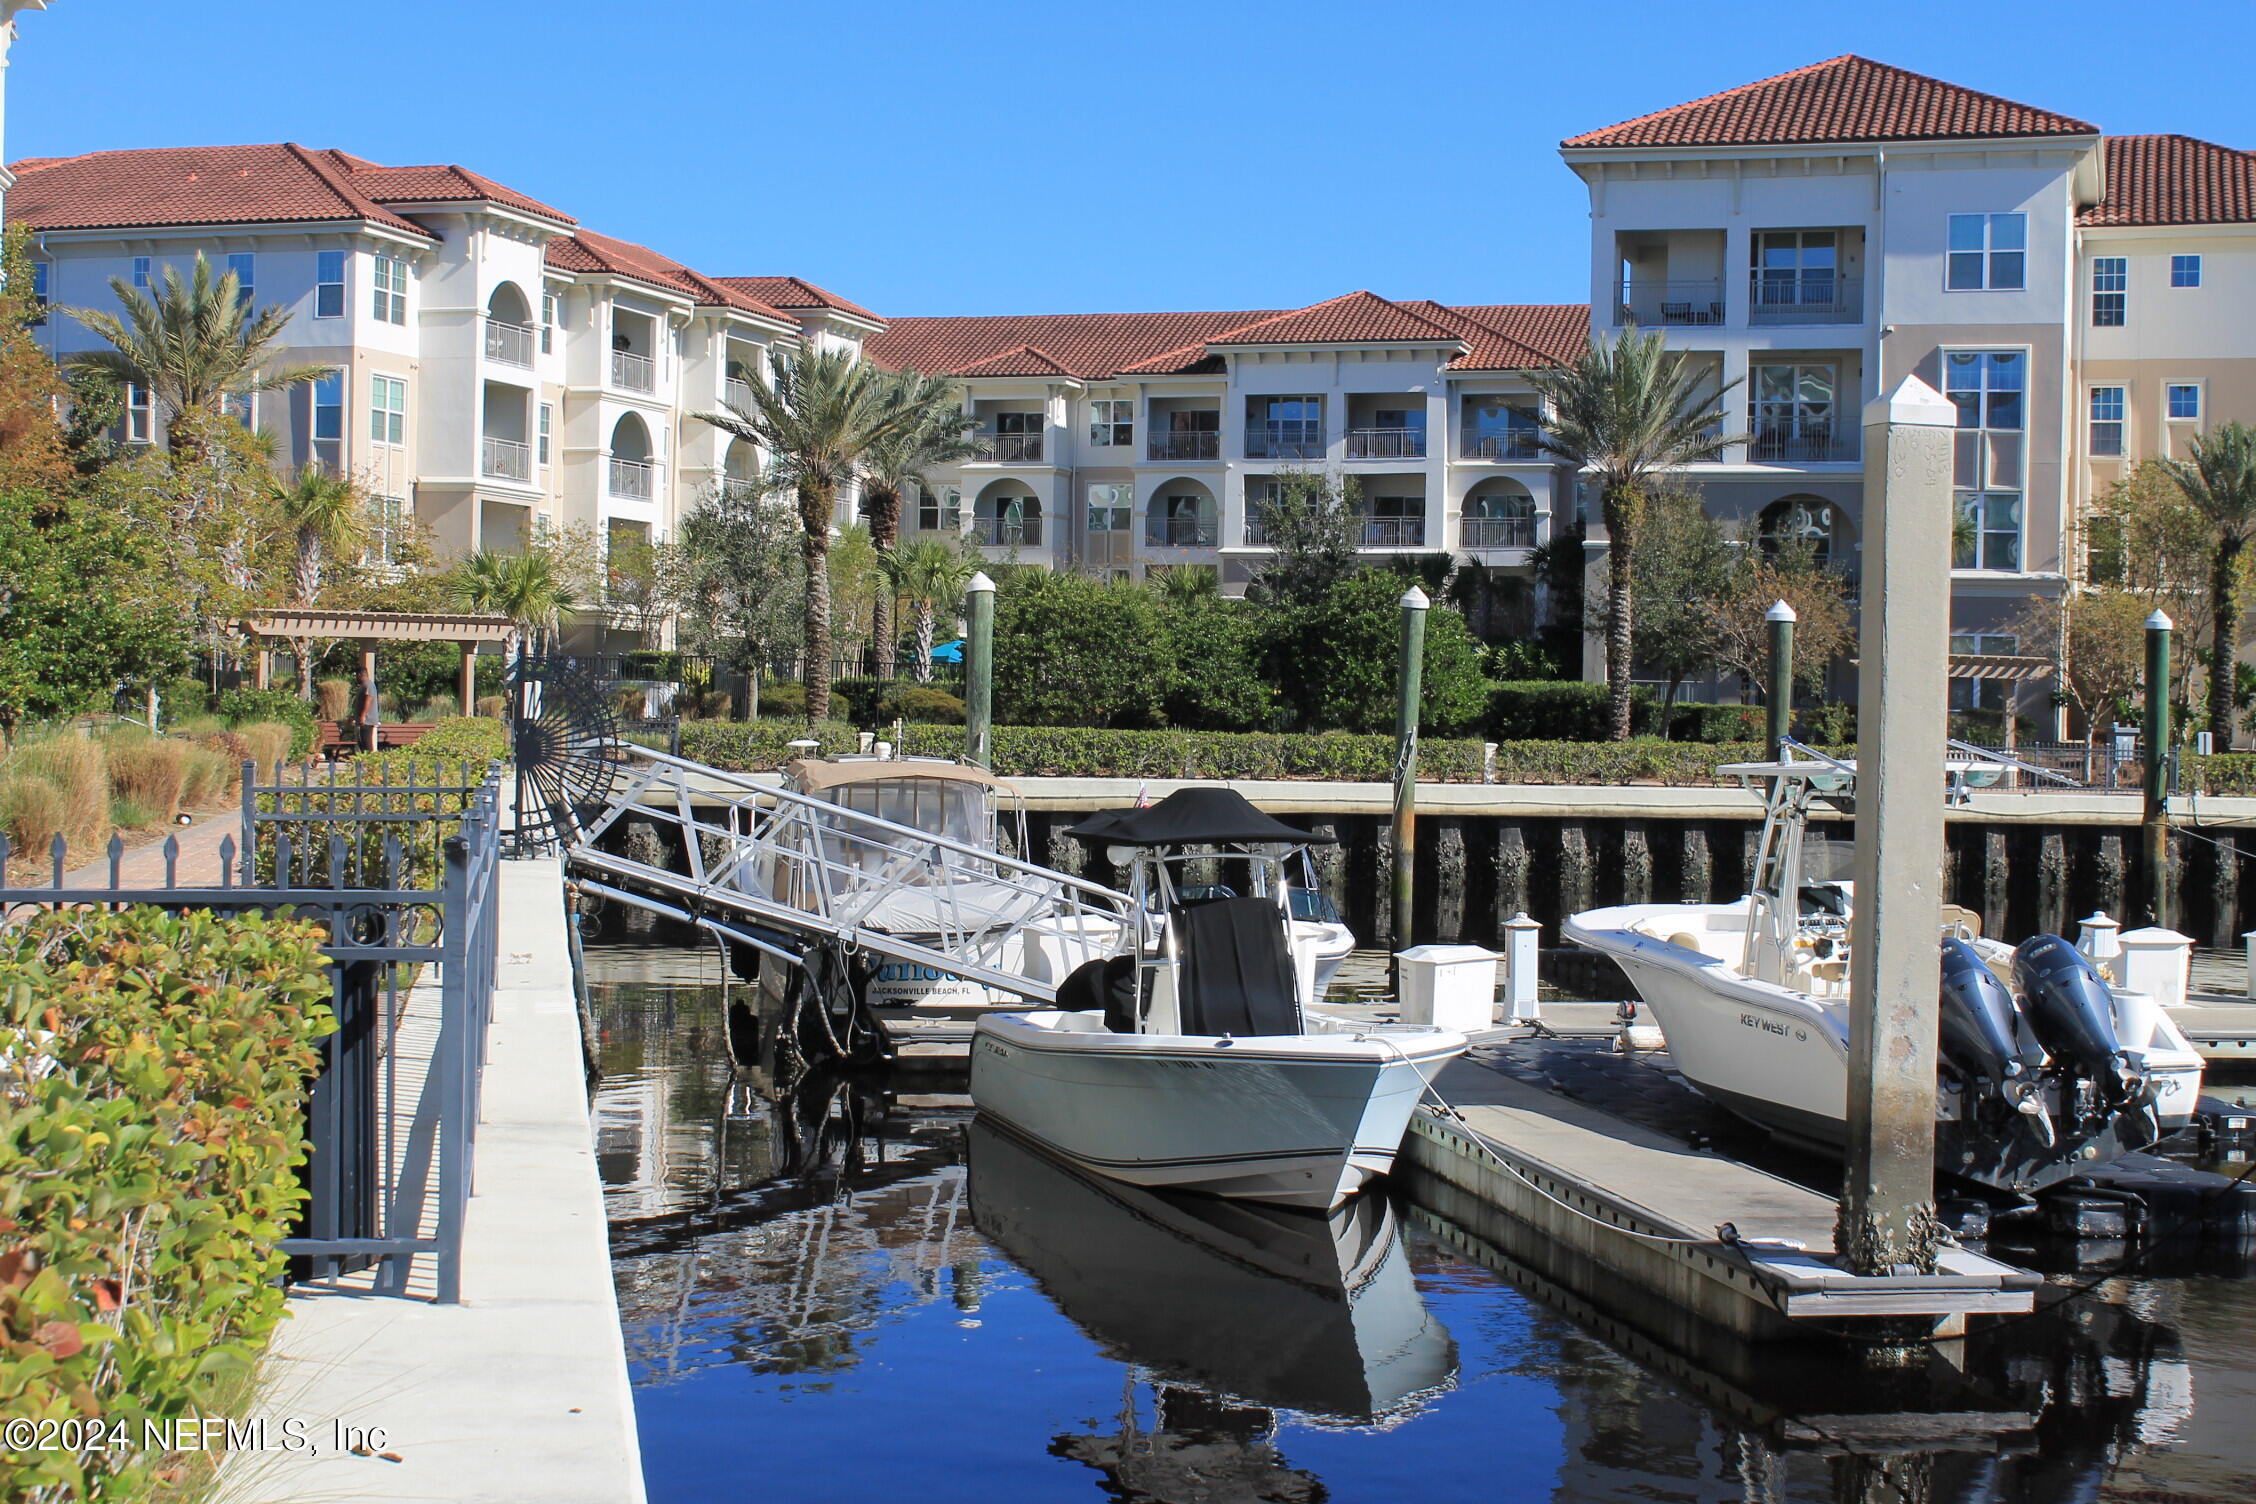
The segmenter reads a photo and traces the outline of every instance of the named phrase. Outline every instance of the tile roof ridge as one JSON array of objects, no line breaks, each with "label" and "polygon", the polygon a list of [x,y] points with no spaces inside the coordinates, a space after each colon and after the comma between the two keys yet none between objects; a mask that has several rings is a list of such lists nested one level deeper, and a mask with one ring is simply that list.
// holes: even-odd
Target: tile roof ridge
[{"label": "tile roof ridge", "polygon": [[1270,315],[1208,336],[1203,344],[1224,344],[1236,342],[1235,336],[1246,334],[1270,324],[1281,323],[1359,299],[1367,299],[1428,326],[1437,333],[1457,338],[1453,332],[1402,305],[1366,289],[1359,289],[1298,308]]},{"label": "tile roof ridge", "polygon": [[[1547,367],[1556,363],[1553,358],[1525,341],[1461,307],[1434,302],[1434,306],[1442,308],[1457,317],[1462,318],[1496,339],[1530,357],[1534,364]],[[1576,305],[1493,305],[1503,307],[1538,307],[1547,306],[1572,307]]]},{"label": "tile roof ridge", "polygon": [[1890,66],[1851,52],[1842,54],[1718,91],[1564,138],[1558,144],[1565,148],[1592,138],[1647,123],[1668,115],[1721,101],[1753,90],[1851,62],[1865,62],[1884,67]]},{"label": "tile roof ridge", "polygon": [[298,159],[337,200],[360,217],[411,226],[422,233],[436,237],[434,233],[391,211],[351,187],[349,175],[340,173],[334,163],[323,159],[334,149],[318,150],[308,149],[295,142],[286,141],[281,144],[283,150]]}]

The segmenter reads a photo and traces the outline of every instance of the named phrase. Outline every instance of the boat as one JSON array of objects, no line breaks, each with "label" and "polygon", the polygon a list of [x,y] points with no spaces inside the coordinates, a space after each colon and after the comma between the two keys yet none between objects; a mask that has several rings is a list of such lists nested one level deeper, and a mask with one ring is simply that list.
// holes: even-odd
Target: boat
[{"label": "boat", "polygon": [[[1132,1183],[1327,1211],[1387,1172],[1432,1073],[1467,1047],[1460,1033],[1417,1026],[1375,1024],[1326,1011],[1312,1001],[1313,941],[1291,932],[1290,883],[1282,853],[1316,839],[1258,810],[1232,789],[1181,789],[1152,806],[1099,812],[1069,830],[1130,870],[1131,925],[1120,949],[1077,966],[1058,986],[1056,1008],[982,1015],[976,1022],[969,1086],[976,1105],[1037,1143],[1097,1173]],[[1201,893],[1222,883],[1185,881],[1199,863],[1251,869],[1246,896]]]},{"label": "boat", "polygon": [[[1846,1142],[1853,881],[1811,869],[1805,846],[1812,809],[1849,810],[1854,796],[1856,765],[1790,743],[1781,761],[1724,765],[1719,771],[1768,790],[1752,890],[1731,904],[1627,904],[1575,913],[1562,926],[1568,940],[1614,959],[1658,1024],[1675,1067],[1701,1094],[1786,1141],[1837,1154]],[[1990,1187],[2025,1194],[2156,1141],[2190,1121],[2200,1093],[2203,1060],[2153,998],[2124,990],[2061,936],[2036,936],[2015,947],[1981,935],[1978,915],[1946,905],[1940,948],[1936,1157],[1939,1170]],[[1959,797],[2003,769],[1964,760],[1945,764],[1943,797]]]},{"label": "boat", "polygon": [[[1304,978],[1304,1002],[1319,1002],[1329,993],[1343,965],[1355,948],[1355,938],[1332,897],[1322,888],[1309,847],[1303,846],[1283,852],[1281,869],[1299,874],[1288,890],[1288,915],[1296,956],[1310,956],[1314,965]],[[1184,887],[1184,901],[1198,902],[1240,896],[1233,885],[1220,883]],[[1254,869],[1256,882],[1270,870],[1264,866]]]}]

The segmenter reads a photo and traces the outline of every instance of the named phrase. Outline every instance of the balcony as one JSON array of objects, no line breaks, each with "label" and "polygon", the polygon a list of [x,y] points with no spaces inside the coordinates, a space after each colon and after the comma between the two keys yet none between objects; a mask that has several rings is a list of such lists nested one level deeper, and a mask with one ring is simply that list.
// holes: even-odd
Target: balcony
[{"label": "balcony", "polygon": [[1151,546],[1212,548],[1218,543],[1218,522],[1212,518],[1186,517],[1151,517],[1146,520],[1146,543]]},{"label": "balcony", "polygon": [[1467,550],[1488,549],[1532,549],[1536,543],[1536,523],[1533,517],[1469,518],[1461,521],[1461,546]]},{"label": "balcony", "polygon": [[487,358],[496,362],[526,368],[532,368],[538,332],[532,327],[487,316],[484,320],[484,351]]},{"label": "balcony", "polygon": [[971,436],[976,458],[989,462],[1006,463],[1040,463],[1043,457],[1043,436],[1039,433],[979,433]]},{"label": "balcony", "polygon": [[1382,518],[1366,518],[1363,522],[1361,548],[1421,548],[1425,546],[1425,519],[1421,517]]},{"label": "balcony", "polygon": [[1423,459],[1426,453],[1426,434],[1422,428],[1357,428],[1346,432],[1346,459]]},{"label": "balcony", "polygon": [[623,350],[613,350],[610,354],[611,385],[624,390],[648,393],[655,391],[655,365],[650,357]]},{"label": "balcony", "polygon": [[489,436],[482,438],[481,474],[486,477],[522,483],[529,481],[531,472],[531,449],[524,442]]},{"label": "balcony", "polygon": [[1152,461],[1169,461],[1215,460],[1219,458],[1219,432],[1172,431],[1150,435],[1148,442],[1148,455]]},{"label": "balcony", "polygon": [[730,407],[745,412],[757,411],[753,386],[750,382],[737,379],[724,380],[722,397],[725,404]]},{"label": "balcony", "polygon": [[647,462],[615,458],[609,460],[609,494],[617,498],[641,501],[652,500],[655,492],[654,477],[655,466]]},{"label": "balcony", "polygon": [[1860,435],[1854,428],[1839,432],[1828,422],[1766,420],[1758,417],[1751,422],[1747,450],[1748,462],[1764,464],[1792,464],[1854,462],[1860,457]]},{"label": "balcony", "polygon": [[1461,448],[1464,459],[1500,462],[1539,461],[1546,457],[1540,446],[1539,434],[1532,430],[1513,430],[1506,432],[1490,432],[1468,431],[1463,435]]},{"label": "balcony", "polygon": [[717,493],[722,499],[740,502],[758,501],[762,496],[765,489],[759,480],[739,477],[724,477],[718,482]]},{"label": "balcony", "polygon": [[1324,458],[1326,447],[1320,424],[1288,421],[1249,424],[1246,436],[1246,456],[1250,459],[1272,459],[1303,460]]},{"label": "balcony", "polygon": [[1721,325],[1724,319],[1722,282],[1717,279],[1694,280],[1633,280],[1622,283],[1617,290],[1615,321],[1618,325],[1632,323],[1645,327]]},{"label": "balcony", "polygon": [[1757,327],[1852,324],[1862,322],[1861,278],[1803,270],[1796,272],[1755,272],[1751,281],[1748,323]]},{"label": "balcony", "polygon": [[1039,546],[1042,540],[1042,524],[1039,518],[1016,520],[998,517],[975,519],[971,535],[974,542],[983,547]]}]

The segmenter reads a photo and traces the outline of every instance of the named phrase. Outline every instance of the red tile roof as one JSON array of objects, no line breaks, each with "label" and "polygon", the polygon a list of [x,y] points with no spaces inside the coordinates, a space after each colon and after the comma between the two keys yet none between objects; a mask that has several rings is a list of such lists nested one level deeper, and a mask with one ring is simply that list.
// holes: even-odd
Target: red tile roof
[{"label": "red tile roof", "polygon": [[1588,304],[1458,305],[1450,310],[1493,333],[1494,339],[1485,340],[1477,333],[1466,334],[1472,349],[1451,364],[1455,369],[1525,369],[1567,365],[1588,349],[1591,335],[1591,311]]},{"label": "red tile roof", "polygon": [[353,185],[376,201],[388,204],[456,202],[489,202],[570,225],[577,223],[572,216],[468,169],[451,164],[387,167],[333,149],[324,155],[348,168]]},{"label": "red tile roof", "polygon": [[1756,145],[2096,134],[2098,128],[2086,122],[1979,92],[1851,54],[1845,55],[1562,141],[1565,148]]},{"label": "red tile roof", "polygon": [[33,160],[15,165],[20,181],[7,200],[10,218],[41,230],[273,223],[365,221],[424,237],[432,232],[391,211],[354,184],[351,170],[323,154],[289,143],[235,146],[137,149]]},{"label": "red tile roof", "polygon": [[722,277],[715,280],[775,308],[794,311],[819,308],[834,309],[878,323],[885,322],[878,315],[865,308],[804,280],[793,276],[755,276],[751,277]]},{"label": "red tile roof", "polygon": [[2256,152],[2242,151],[2180,135],[2109,136],[2105,141],[2106,200],[2079,212],[2079,223],[2094,226],[2202,224],[2256,222]]},{"label": "red tile roof", "polygon": [[548,242],[544,257],[546,264],[568,272],[607,274],[627,278],[679,295],[690,296],[698,305],[727,307],[758,316],[790,328],[796,323],[781,311],[741,291],[708,278],[676,260],[639,245],[583,229],[570,236],[557,236]]},{"label": "red tile roof", "polygon": [[1313,344],[1453,340],[1456,332],[1367,291],[1358,291],[1304,308],[1270,317],[1209,338],[1209,344]]},{"label": "red tile roof", "polygon": [[956,374],[968,377],[1042,376],[1067,376],[1071,374],[1058,360],[1037,346],[1029,344],[1005,351],[959,370]]},{"label": "red tile roof", "polygon": [[1099,380],[1166,353],[1187,351],[1203,360],[1205,340],[1224,331],[1272,316],[1275,310],[1251,311],[892,318],[886,331],[868,340],[864,350],[879,363],[895,368],[912,367],[931,374],[958,372],[1003,353],[1030,345],[1039,347],[1074,377]]}]

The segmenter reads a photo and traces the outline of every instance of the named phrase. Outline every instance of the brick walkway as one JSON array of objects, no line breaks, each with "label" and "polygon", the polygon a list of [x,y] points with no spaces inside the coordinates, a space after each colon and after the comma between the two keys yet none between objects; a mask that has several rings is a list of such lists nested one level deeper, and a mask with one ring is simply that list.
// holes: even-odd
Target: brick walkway
[{"label": "brick walkway", "polygon": [[[172,827],[168,831],[127,847],[120,860],[119,887],[158,887],[166,884],[166,841],[177,840],[177,856],[173,866],[173,883],[180,886],[214,886],[222,882],[221,844],[231,838],[240,846],[241,819],[236,809],[196,813],[193,825]],[[10,886],[48,886],[52,862],[44,853],[35,859],[11,858],[7,879]],[[94,861],[69,867],[64,874],[66,887],[111,887],[109,861],[106,854]]]}]

